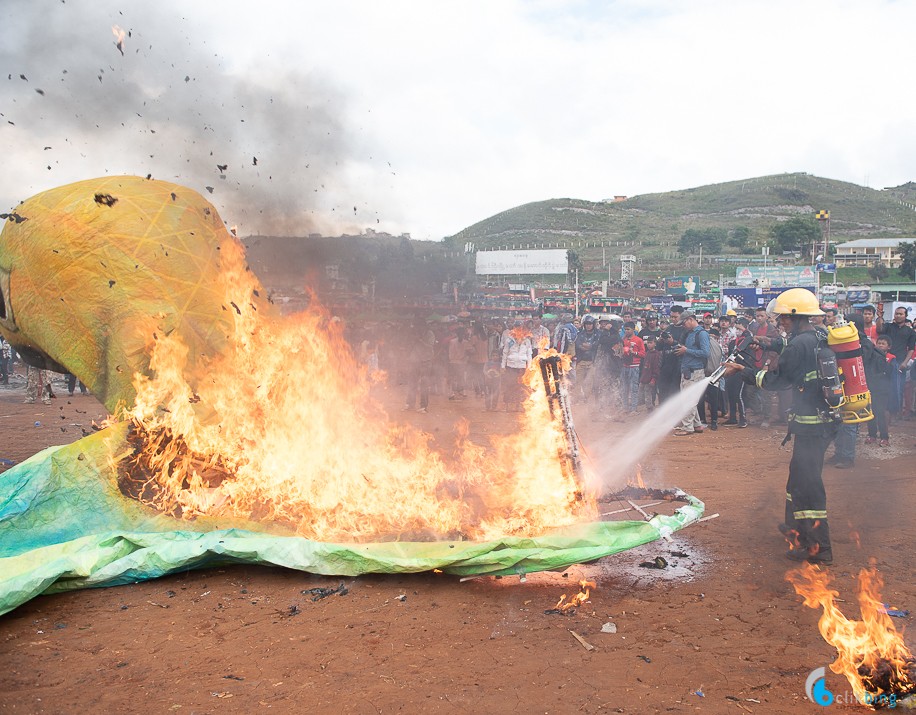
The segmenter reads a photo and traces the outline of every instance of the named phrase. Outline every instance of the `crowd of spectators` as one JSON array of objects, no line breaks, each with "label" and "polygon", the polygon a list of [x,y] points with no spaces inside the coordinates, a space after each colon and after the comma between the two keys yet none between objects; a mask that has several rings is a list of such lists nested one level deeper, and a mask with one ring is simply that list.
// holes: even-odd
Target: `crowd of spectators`
[{"label": "crowd of spectators", "polygon": [[[590,420],[626,421],[638,413],[646,414],[710,372],[710,367],[735,353],[739,361],[760,371],[776,367],[780,355],[769,346],[782,338],[776,321],[762,308],[695,315],[675,305],[668,316],[654,313],[575,317],[569,313],[557,317],[505,320],[500,318],[428,323],[418,319],[405,328],[392,329],[389,340],[377,334],[387,328],[364,329],[382,357],[377,357],[390,379],[405,388],[405,410],[429,411],[432,397],[451,401],[478,400],[484,411],[519,412],[526,393],[521,377],[538,351],[552,348],[569,356],[568,389],[577,413]],[[887,324],[877,318],[875,309],[869,305],[860,313],[844,317],[857,324],[864,348],[875,419],[868,422],[865,443],[889,446],[888,426],[895,420],[916,418],[916,371],[913,360],[916,336],[905,308],[899,308]],[[764,428],[785,423],[792,391],[772,393],[749,385],[736,375],[709,385],[695,410],[686,415],[674,434],[695,434],[724,427],[743,429],[755,425]],[[855,452],[848,447],[850,432],[854,446],[856,426],[841,428],[834,462],[840,467],[852,465]],[[826,316],[811,319],[821,333],[838,319],[837,311],[825,310]]]}]

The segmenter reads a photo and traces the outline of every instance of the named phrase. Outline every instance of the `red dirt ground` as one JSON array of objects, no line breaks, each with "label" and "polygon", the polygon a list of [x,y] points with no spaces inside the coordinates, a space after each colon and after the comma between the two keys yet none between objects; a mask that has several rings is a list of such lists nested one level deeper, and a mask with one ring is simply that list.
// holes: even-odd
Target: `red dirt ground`
[{"label": "red dirt ground", "polygon": [[[774,527],[781,518],[789,454],[779,430],[754,427],[665,440],[643,469],[651,486],[678,486],[706,501],[707,513],[721,516],[678,533],[673,544],[656,543],[560,574],[467,581],[435,574],[334,579],[278,569],[238,567],[191,572],[139,584],[36,598],[0,619],[0,713],[149,712],[159,713],[328,712],[360,713],[586,713],[613,712],[808,713],[822,710],[805,699],[804,684],[810,670],[833,661],[834,652],[817,633],[818,613],[803,606],[784,576],[791,564],[782,556],[786,546]],[[848,616],[856,617],[853,576],[873,557],[886,580],[885,601],[916,612],[916,581],[911,560],[916,539],[913,455],[915,423],[892,425],[890,451],[861,446],[855,470],[825,469],[836,563],[832,569]],[[0,458],[20,461],[45,446],[72,441],[105,411],[92,397],[58,397],[50,407],[22,404],[23,388],[0,388]],[[511,429],[513,415],[483,413],[478,400],[454,404],[434,395],[429,414],[407,417],[444,441],[461,413],[469,416],[473,439]],[[572,616],[544,615],[583,573],[598,581],[589,601]],[[623,437],[627,424],[578,425],[586,443]],[[350,593],[314,602],[302,590],[342,582]],[[379,392],[397,420],[403,391],[394,387]],[[637,567],[657,554],[666,556],[673,567],[657,572]],[[827,687],[839,695],[850,688],[828,670]],[[589,652],[570,634],[573,630],[595,647]],[[600,632],[606,622],[617,624],[614,635]]]}]

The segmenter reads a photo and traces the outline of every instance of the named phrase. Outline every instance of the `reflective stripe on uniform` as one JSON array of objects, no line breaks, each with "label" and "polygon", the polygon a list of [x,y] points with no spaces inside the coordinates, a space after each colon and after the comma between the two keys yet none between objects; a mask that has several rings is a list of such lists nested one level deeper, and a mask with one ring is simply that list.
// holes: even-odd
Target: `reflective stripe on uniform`
[{"label": "reflective stripe on uniform", "polygon": [[755,380],[756,386],[761,389],[763,388],[762,383],[767,372],[767,370],[761,370],[756,373]]},{"label": "reflective stripe on uniform", "polygon": [[792,414],[789,419],[799,424],[823,424],[828,422],[829,420],[823,418],[817,415],[798,415]]},{"label": "reflective stripe on uniform", "polygon": [[807,382],[814,381],[818,379],[817,372],[816,370],[805,374],[804,381]]},{"label": "reflective stripe on uniform", "polygon": [[787,491],[786,496],[786,500],[790,502],[792,502],[792,496]]},{"label": "reflective stripe on uniform", "polygon": [[826,510],[804,510],[793,512],[793,515],[796,520],[809,519],[827,519],[827,514]]}]

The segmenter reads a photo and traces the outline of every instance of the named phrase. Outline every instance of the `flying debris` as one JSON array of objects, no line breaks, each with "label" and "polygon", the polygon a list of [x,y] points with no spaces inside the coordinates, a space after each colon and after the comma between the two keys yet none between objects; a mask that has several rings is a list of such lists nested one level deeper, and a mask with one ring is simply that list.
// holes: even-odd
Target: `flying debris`
[{"label": "flying debris", "polygon": [[124,43],[126,32],[117,25],[112,26],[112,31],[116,39],[116,47],[120,52],[123,57],[124,55]]},{"label": "flying debris", "polygon": [[95,194],[94,199],[96,203],[103,204],[110,207],[117,203],[118,199],[110,194],[106,194],[99,192]]},{"label": "flying debris", "polygon": [[253,165],[257,167],[258,161],[257,157],[253,157]]},{"label": "flying debris", "polygon": [[0,213],[0,219],[4,220],[8,219],[13,221],[18,224],[28,220],[28,219],[18,214],[18,213],[13,212],[11,213]]},{"label": "flying debris", "polygon": [[221,171],[219,172],[224,172],[227,170],[228,166],[229,165],[221,165],[217,164],[217,168]]},{"label": "flying debris", "polygon": [[214,190],[214,187],[210,186],[206,186],[205,188],[208,192],[212,194]]},{"label": "flying debris", "polygon": [[37,88],[36,87],[35,92],[42,96],[45,96],[45,91],[39,88]]},{"label": "flying debris", "polygon": [[23,74],[21,74],[19,76],[21,80],[28,81],[27,77]]}]

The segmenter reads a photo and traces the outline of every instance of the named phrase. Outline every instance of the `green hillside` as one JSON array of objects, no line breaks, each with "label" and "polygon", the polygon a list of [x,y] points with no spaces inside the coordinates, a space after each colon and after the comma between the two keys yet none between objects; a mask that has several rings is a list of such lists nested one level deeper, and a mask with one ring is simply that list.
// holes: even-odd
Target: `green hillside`
[{"label": "green hillside", "polygon": [[446,239],[455,248],[472,241],[477,249],[556,246],[576,249],[589,272],[600,269],[603,243],[607,257],[625,252],[637,255],[643,271],[669,268],[685,261],[677,251],[677,242],[687,229],[747,227],[750,231],[749,253],[760,255],[757,247],[767,240],[770,229],[776,222],[799,216],[811,216],[820,209],[830,210],[831,242],[870,237],[916,236],[916,211],[905,204],[916,205],[916,186],[912,183],[890,189],[878,190],[799,172],[754,178],[669,192],[636,196],[617,202],[593,202],[575,199],[553,199],[519,206],[487,218]]}]

